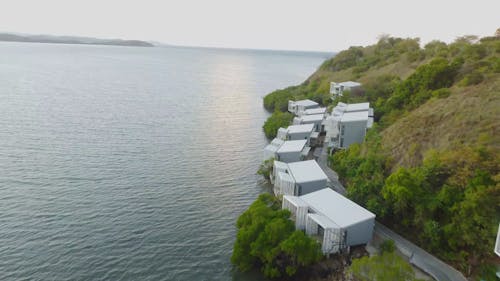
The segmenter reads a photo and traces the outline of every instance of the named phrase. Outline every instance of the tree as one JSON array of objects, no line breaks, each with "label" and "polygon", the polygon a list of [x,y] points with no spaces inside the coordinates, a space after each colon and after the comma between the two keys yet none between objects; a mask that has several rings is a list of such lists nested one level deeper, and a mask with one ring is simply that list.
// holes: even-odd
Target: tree
[{"label": "tree", "polygon": [[287,112],[275,111],[265,122],[263,126],[264,131],[267,138],[270,139],[276,137],[278,129],[282,127],[288,127],[293,118],[292,114]]},{"label": "tree", "polygon": [[269,194],[263,194],[238,218],[237,225],[238,231],[232,254],[231,261],[240,271],[247,271],[253,268],[260,268],[264,275],[271,278],[278,278],[286,275],[293,276],[298,270],[315,262],[321,258],[321,252],[318,243],[305,235],[302,231],[296,231],[294,224],[290,219],[290,212],[287,210],[281,210],[279,200]]},{"label": "tree", "polygon": [[295,274],[298,268],[307,266],[316,262],[320,260],[322,255],[321,255],[319,243],[313,240],[308,237],[301,231],[296,231],[280,244],[280,248],[289,260],[289,265],[287,265],[286,270],[287,275],[291,276]]}]

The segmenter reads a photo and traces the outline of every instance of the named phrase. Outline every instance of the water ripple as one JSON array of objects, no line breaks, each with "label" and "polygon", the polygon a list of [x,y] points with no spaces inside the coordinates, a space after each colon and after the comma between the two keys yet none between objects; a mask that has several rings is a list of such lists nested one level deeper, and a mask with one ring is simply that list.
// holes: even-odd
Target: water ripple
[{"label": "water ripple", "polygon": [[266,142],[260,128],[267,115],[261,104],[261,96],[270,90],[301,82],[323,58],[315,54],[290,54],[173,48],[133,48],[39,44],[0,43],[0,192],[0,280],[203,280],[260,279],[250,276],[233,274],[229,261],[235,234],[234,224],[237,217],[266,187],[255,173],[260,162],[261,150]]}]

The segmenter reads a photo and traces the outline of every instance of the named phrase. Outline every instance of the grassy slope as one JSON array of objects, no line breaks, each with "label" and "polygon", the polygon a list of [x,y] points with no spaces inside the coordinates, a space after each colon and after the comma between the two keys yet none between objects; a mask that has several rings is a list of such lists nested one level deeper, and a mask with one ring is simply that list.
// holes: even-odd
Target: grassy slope
[{"label": "grassy slope", "polygon": [[449,97],[442,99],[432,99],[407,115],[401,118],[382,132],[382,144],[391,154],[395,167],[402,166],[413,167],[421,163],[423,155],[430,149],[449,149],[458,144],[473,145],[480,140],[488,146],[493,146],[498,150],[500,142],[500,75],[496,74],[480,84],[467,87],[455,87],[451,89],[452,93]]}]

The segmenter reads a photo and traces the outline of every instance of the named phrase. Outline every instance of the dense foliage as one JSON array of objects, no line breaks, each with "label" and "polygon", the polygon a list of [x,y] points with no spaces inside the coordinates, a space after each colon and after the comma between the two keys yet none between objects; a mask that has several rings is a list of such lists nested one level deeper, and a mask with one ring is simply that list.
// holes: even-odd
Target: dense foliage
[{"label": "dense foliage", "polygon": [[292,114],[287,112],[275,111],[266,121],[263,126],[264,131],[267,138],[271,139],[275,137],[276,137],[278,129],[281,127],[285,127],[286,129],[293,119],[293,115]]},{"label": "dense foliage", "polygon": [[332,160],[333,166],[348,187],[348,196],[376,213],[379,219],[418,243],[425,248],[446,260],[451,261],[466,273],[470,273],[472,269],[486,262],[492,255],[492,249],[500,215],[500,157],[493,149],[484,147],[458,146],[451,150],[441,151],[429,151],[421,166],[411,168],[399,167],[393,173],[389,169],[391,164],[377,139],[378,133],[372,131],[366,143],[362,145],[355,145],[344,151],[335,154]]},{"label": "dense foliage", "polygon": [[295,275],[297,271],[320,260],[321,256],[320,245],[315,241],[308,237],[301,231],[295,229],[293,222],[289,219],[290,215],[289,211],[280,209],[280,203],[276,198],[269,194],[261,194],[257,200],[240,216],[237,222],[238,234],[233,250],[233,254],[230,261],[243,271],[247,271],[254,267],[260,268],[266,277],[274,278]]}]

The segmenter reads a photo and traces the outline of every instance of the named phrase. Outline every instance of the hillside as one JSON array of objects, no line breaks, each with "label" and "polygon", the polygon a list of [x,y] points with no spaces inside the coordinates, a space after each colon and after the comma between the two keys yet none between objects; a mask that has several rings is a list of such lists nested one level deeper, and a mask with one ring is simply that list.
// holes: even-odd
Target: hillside
[{"label": "hillside", "polygon": [[37,35],[25,35],[6,33],[0,33],[0,41],[13,42],[41,43],[69,44],[76,44],[99,45],[105,45],[128,46],[149,47],[153,47],[154,45],[146,41],[134,40],[110,39],[101,39],[88,37],[68,36]]},{"label": "hillside", "polygon": [[421,163],[425,152],[434,149],[440,150],[452,148],[462,144],[473,145],[481,141],[488,146],[493,146],[497,151],[500,147],[500,75],[496,74],[482,83],[468,87],[452,87],[450,96],[443,99],[432,99],[407,115],[402,117],[382,132],[382,142],[393,158],[395,167],[403,166],[412,167]]},{"label": "hillside", "polygon": [[[377,214],[377,218],[401,234],[454,266],[468,276],[480,276],[486,280],[492,277],[494,258],[493,250],[500,212],[500,36],[479,39],[473,36],[464,36],[449,44],[438,41],[431,42],[422,47],[417,39],[382,37],[375,45],[364,47],[351,47],[328,60],[302,84],[275,91],[264,98],[264,107],[270,111],[286,111],[288,99],[309,98],[329,107],[339,101],[350,102],[369,101],[375,110],[376,126],[370,130],[364,143],[336,153],[331,159],[332,166],[338,173],[348,192],[349,197]],[[363,92],[344,94],[342,98],[332,101],[329,94],[330,81],[342,82],[347,80],[360,81],[363,85]],[[267,123],[273,123],[274,114]]]}]

